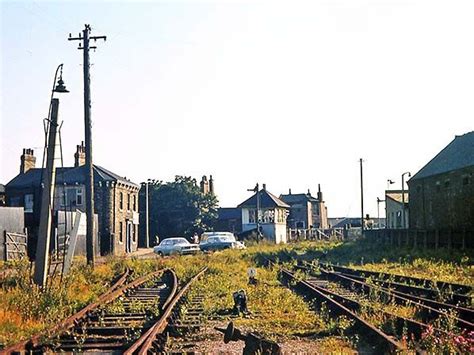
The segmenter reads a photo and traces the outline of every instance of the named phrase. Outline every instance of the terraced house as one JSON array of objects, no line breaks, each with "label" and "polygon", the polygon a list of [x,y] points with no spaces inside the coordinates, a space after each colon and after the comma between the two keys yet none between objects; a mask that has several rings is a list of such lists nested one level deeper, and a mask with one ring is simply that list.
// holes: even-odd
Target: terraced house
[{"label": "terraced house", "polygon": [[[98,224],[96,228],[99,244],[99,250],[102,255],[111,254],[118,255],[136,250],[138,238],[138,197],[139,185],[104,168],[94,165],[94,189],[95,209]],[[33,149],[24,149],[21,158],[20,173],[6,185],[6,202],[8,206],[24,207],[25,217],[25,225],[28,229],[29,239],[28,245],[30,256],[35,254],[37,236],[40,215],[43,168],[35,168],[36,160]],[[56,223],[58,219],[58,211],[85,211],[85,182],[86,174],[84,145],[77,145],[74,167],[56,168],[56,184],[53,207]]]}]

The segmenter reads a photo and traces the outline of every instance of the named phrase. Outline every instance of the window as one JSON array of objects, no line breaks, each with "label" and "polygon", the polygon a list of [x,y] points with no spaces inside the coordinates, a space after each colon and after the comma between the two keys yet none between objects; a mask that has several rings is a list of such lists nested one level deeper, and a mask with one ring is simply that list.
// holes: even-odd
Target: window
[{"label": "window", "polygon": [[24,197],[24,212],[27,213],[31,213],[33,212],[34,200],[33,194],[25,194]]},{"label": "window", "polygon": [[133,195],[133,211],[137,211],[136,206],[136,195]]},{"label": "window", "polygon": [[127,197],[127,209],[129,212],[130,208],[130,195],[128,192]]},{"label": "window", "polygon": [[77,188],[76,191],[76,205],[80,206],[83,205],[83,189],[81,188]]},{"label": "window", "polygon": [[449,188],[450,186],[450,180],[445,180],[444,185],[445,188]]},{"label": "window", "polygon": [[120,192],[119,199],[119,209],[121,209],[122,211],[123,207],[123,194],[124,193]]},{"label": "window", "polygon": [[440,192],[441,190],[440,182],[438,180],[436,183],[436,192]]},{"label": "window", "polygon": [[[123,243],[123,224],[121,221],[119,224],[119,242],[122,243]],[[122,193],[121,194],[122,196]]]},{"label": "window", "polygon": [[462,183],[464,186],[469,185],[470,181],[469,176],[464,176],[462,180]]},{"label": "window", "polygon": [[249,223],[256,223],[256,219],[255,217],[256,213],[255,212],[257,211],[253,210],[249,210]]}]

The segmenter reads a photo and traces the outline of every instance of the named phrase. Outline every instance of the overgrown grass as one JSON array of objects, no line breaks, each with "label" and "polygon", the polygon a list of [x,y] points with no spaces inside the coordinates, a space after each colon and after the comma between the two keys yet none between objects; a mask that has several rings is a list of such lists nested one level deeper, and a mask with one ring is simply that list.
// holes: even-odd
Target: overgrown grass
[{"label": "overgrown grass", "polygon": [[[332,326],[323,314],[316,315],[306,303],[278,283],[276,271],[262,267],[264,258],[269,257],[287,261],[295,258],[326,261],[355,266],[369,270],[415,276],[437,280],[474,285],[473,251],[428,251],[385,247],[362,240],[353,242],[303,242],[288,245],[256,244],[243,251],[232,250],[215,253],[160,259],[108,258],[104,264],[99,265],[93,270],[87,267],[84,259],[77,259],[70,273],[60,285],[58,280],[53,281],[46,292],[42,292],[30,282],[30,265],[26,262],[6,263],[0,268],[0,272],[6,269],[10,270],[3,279],[3,287],[0,291],[0,344],[4,346],[29,337],[65,318],[95,299],[108,288],[113,280],[128,267],[134,270],[133,276],[137,277],[158,269],[169,267],[174,269],[181,280],[187,280],[204,266],[210,267],[208,272],[191,291],[206,294],[204,308],[209,315],[226,315],[233,306],[232,292],[243,289],[248,293],[250,316],[235,319],[236,326],[255,331],[271,338],[282,339],[328,331],[332,328],[343,327],[343,321]],[[257,268],[259,282],[257,286],[247,285],[247,270],[250,266]],[[348,342],[333,340],[343,348],[350,349]]]}]

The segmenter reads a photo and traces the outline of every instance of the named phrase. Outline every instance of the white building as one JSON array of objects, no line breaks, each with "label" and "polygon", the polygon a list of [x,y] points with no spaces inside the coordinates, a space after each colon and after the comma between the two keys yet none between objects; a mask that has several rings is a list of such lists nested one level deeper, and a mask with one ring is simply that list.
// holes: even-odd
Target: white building
[{"label": "white building", "polygon": [[263,236],[269,240],[276,243],[287,243],[287,217],[289,213],[290,206],[266,190],[265,183],[262,189],[254,194],[252,197],[241,203],[238,207],[242,209],[242,230],[243,232],[252,230],[257,228],[256,218],[257,214],[257,198],[258,196],[259,214],[259,223]]},{"label": "white building", "polygon": [[[407,229],[409,225],[409,212],[408,208],[409,200],[409,194],[407,190],[404,191],[404,198],[402,198],[402,190],[385,190],[386,212],[386,228],[393,229]],[[402,215],[404,210],[405,216]]]}]

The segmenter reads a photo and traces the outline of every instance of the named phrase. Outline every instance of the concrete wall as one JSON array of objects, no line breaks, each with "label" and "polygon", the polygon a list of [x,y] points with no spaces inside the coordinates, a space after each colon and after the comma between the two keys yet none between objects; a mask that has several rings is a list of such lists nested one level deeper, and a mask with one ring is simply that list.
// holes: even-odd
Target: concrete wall
[{"label": "concrete wall", "polygon": [[410,228],[415,229],[474,229],[474,166],[417,180],[411,180],[408,182],[410,194],[409,208],[410,210]]}]

